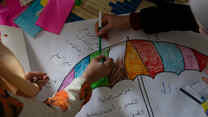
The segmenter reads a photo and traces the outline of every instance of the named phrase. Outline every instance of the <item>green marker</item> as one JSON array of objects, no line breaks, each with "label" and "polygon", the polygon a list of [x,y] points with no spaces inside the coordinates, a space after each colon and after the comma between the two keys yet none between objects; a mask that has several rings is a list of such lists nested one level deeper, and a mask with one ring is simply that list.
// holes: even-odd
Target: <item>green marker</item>
[{"label": "green marker", "polygon": [[93,89],[94,89],[101,86],[106,86],[110,83],[108,83],[108,78],[104,77],[105,78],[102,78],[98,81],[92,84],[91,87]]},{"label": "green marker", "polygon": [[[108,83],[108,79],[109,78],[105,77],[96,82],[91,85],[91,88],[94,89],[101,86],[106,86],[110,83]],[[102,55],[102,40],[101,36],[99,36],[98,41],[99,50],[97,51],[99,51],[99,55]],[[102,14],[103,13],[99,12],[98,23],[99,31],[102,27]],[[104,61],[106,60],[102,59],[101,62],[104,63]]]},{"label": "green marker", "polygon": [[[99,17],[98,22],[98,27],[100,31],[102,28],[102,13],[100,11],[99,14],[98,19]],[[100,35],[98,39],[98,45],[99,43],[98,47],[99,45],[99,54],[102,55],[102,37]],[[103,62],[104,62],[104,61],[103,60]]]}]

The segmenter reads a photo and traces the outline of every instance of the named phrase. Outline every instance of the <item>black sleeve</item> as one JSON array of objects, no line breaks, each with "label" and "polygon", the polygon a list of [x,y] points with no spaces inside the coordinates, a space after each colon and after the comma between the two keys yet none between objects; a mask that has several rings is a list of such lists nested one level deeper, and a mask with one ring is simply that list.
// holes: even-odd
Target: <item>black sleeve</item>
[{"label": "black sleeve", "polygon": [[168,5],[156,7],[153,7],[142,9],[141,12],[136,14],[135,18],[140,18],[136,21],[138,21],[140,26],[139,27],[143,29],[145,33],[154,33],[172,31],[186,31],[190,30],[196,32],[198,32],[198,25],[193,15],[189,6],[183,5],[170,4]]}]

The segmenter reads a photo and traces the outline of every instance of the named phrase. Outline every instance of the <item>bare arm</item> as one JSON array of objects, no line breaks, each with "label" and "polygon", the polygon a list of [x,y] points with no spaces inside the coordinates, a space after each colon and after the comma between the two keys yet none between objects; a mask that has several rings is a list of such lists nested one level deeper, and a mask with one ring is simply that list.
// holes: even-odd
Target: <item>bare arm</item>
[{"label": "bare arm", "polygon": [[8,83],[14,86],[16,86],[12,88],[15,94],[17,90],[17,88],[25,94],[32,97],[33,96],[39,91],[38,87],[36,87],[31,83],[23,78],[25,74],[23,68],[20,63],[16,58],[12,52],[0,42],[0,76],[1,76],[0,78],[6,80],[7,82]]}]

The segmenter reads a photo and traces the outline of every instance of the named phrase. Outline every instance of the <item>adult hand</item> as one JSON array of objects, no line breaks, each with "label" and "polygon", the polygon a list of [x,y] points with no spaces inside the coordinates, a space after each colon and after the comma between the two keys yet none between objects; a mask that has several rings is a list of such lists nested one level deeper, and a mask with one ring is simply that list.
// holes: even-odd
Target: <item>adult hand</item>
[{"label": "adult hand", "polygon": [[[97,81],[101,78],[107,76],[111,73],[113,66],[113,59],[107,57],[101,56],[99,56],[94,59],[92,61],[88,66],[82,76],[84,78],[86,78],[88,83],[90,84]],[[101,62],[102,59],[105,59],[104,63]]]},{"label": "adult hand", "polygon": [[95,26],[97,36],[104,36],[102,37],[107,38],[107,35],[110,30],[115,29],[125,29],[130,28],[130,16],[118,16],[106,14],[104,14],[104,16],[102,18],[102,28],[103,29],[99,30],[98,23],[98,21]]}]

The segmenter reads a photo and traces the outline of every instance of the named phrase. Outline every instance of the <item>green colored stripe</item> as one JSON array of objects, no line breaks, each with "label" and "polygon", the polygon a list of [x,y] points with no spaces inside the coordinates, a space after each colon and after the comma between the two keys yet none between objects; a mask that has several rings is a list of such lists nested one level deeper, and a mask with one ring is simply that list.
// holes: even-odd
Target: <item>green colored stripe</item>
[{"label": "green colored stripe", "polygon": [[[92,84],[91,87],[93,89],[97,88],[98,87],[104,86],[108,86],[109,82],[108,84],[108,79],[109,78],[106,77],[102,78],[98,81]],[[100,56],[100,54],[99,50],[95,52],[90,55],[90,61],[91,61],[98,56]],[[102,51],[102,55],[106,56],[107,58],[109,56],[110,48],[106,48]]]}]

